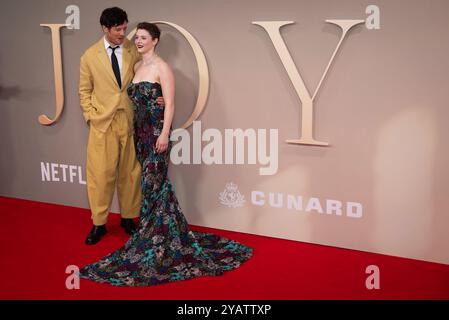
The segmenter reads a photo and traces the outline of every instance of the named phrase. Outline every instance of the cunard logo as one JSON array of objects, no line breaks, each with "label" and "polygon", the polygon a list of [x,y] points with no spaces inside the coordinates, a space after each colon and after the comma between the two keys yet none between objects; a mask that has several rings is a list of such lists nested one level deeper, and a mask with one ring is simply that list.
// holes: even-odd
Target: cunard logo
[{"label": "cunard logo", "polygon": [[231,182],[231,183],[226,184],[226,187],[224,191],[220,193],[219,197],[221,204],[234,208],[243,206],[244,201],[245,203],[244,197],[240,192],[237,185]]}]

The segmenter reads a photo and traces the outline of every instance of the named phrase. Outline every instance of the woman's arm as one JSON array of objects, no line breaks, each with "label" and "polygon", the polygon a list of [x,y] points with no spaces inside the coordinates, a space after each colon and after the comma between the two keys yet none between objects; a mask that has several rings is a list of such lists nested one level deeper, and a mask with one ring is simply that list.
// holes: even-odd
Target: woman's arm
[{"label": "woman's arm", "polygon": [[156,143],[156,152],[163,152],[167,149],[168,145],[170,130],[174,115],[174,108],[175,84],[174,75],[170,67],[167,63],[164,62],[159,65],[159,73],[162,91],[165,103],[164,116],[164,121],[163,128],[161,134]]}]

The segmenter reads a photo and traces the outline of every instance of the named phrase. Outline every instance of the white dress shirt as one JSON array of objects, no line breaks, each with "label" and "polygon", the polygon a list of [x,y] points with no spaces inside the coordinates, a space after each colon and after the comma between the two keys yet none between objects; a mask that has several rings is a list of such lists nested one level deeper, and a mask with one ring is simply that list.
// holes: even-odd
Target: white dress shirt
[{"label": "white dress shirt", "polygon": [[[123,44],[122,44],[116,49],[115,50],[115,54],[117,58],[120,70],[120,74],[122,80],[123,79],[122,68],[122,56]],[[111,48],[108,47],[112,46],[110,47],[116,47],[115,45],[111,45],[106,39],[106,37],[104,37],[104,43],[106,51],[108,55],[110,61],[112,66],[111,58],[112,52],[113,52]]]}]

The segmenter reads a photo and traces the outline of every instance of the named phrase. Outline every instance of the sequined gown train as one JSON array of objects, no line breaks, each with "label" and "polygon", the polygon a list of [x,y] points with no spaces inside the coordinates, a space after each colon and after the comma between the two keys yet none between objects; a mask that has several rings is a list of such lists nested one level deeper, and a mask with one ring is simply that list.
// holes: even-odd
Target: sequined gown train
[{"label": "sequined gown train", "polygon": [[200,276],[212,276],[221,275],[226,271],[237,268],[252,256],[252,249],[235,241],[212,234],[188,230],[188,225],[179,205],[172,185],[167,176],[171,141],[166,152],[159,154],[155,152],[155,143],[163,128],[164,108],[156,103],[156,98],[163,95],[160,83],[144,81],[130,84],[127,89],[134,106],[134,118],[135,138],[137,158],[142,168],[142,199],[139,224],[137,231],[123,247],[96,262],[86,266],[80,270],[81,278],[121,286],[131,286],[154,285],[172,281],[184,280]]}]

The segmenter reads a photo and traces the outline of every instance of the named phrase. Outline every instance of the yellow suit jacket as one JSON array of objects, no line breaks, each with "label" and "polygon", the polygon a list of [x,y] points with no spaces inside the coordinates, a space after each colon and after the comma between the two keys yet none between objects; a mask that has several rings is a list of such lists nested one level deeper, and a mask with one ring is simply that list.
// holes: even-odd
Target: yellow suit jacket
[{"label": "yellow suit jacket", "polygon": [[132,79],[134,75],[134,65],[141,58],[132,42],[126,38],[123,45],[121,78],[123,87],[119,87],[112,69],[112,66],[104,45],[103,36],[99,41],[85,51],[80,60],[80,71],[79,90],[80,102],[85,120],[95,127],[99,131],[106,132],[114,116],[117,109],[121,108],[125,110],[129,123],[129,127],[132,132],[133,111],[132,103],[128,97],[126,90],[129,83]]}]

